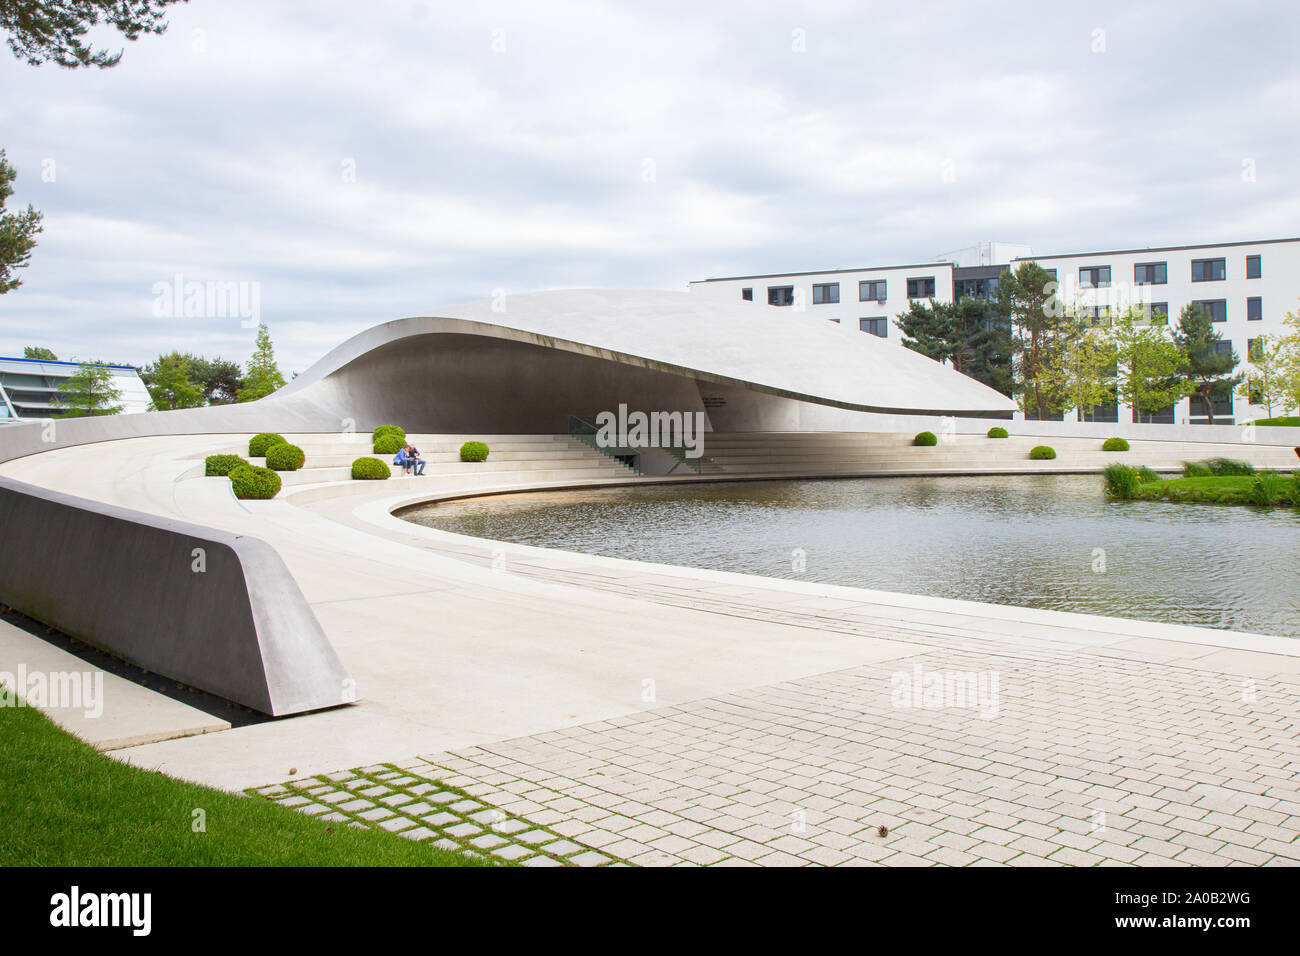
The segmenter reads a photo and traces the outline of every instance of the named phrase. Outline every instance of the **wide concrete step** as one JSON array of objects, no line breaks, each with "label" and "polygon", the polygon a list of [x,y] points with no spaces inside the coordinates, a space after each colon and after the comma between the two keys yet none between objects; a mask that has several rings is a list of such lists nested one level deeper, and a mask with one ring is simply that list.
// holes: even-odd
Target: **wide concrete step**
[{"label": "wide concrete step", "polygon": [[[436,492],[452,488],[458,493],[463,490],[471,493],[477,489],[508,489],[516,487],[523,489],[550,484],[599,484],[635,481],[637,476],[625,469],[616,472],[570,469],[540,469],[536,471],[483,473],[459,476],[427,475],[419,478],[396,476],[384,481],[350,479],[304,483],[286,482],[281,496],[303,503],[334,496],[373,493],[379,485],[385,492],[418,494]],[[286,473],[290,476],[302,473]]]},{"label": "wide concrete step", "polygon": [[[569,461],[590,460],[591,450],[558,449],[545,451],[491,451],[488,463],[564,462]],[[359,450],[345,454],[306,453],[305,468],[319,468],[349,466],[357,457],[375,457],[391,462],[392,455],[376,454],[368,450]],[[427,452],[421,448],[421,459],[431,466],[436,463],[461,464],[459,452]],[[257,464],[262,464],[264,459],[250,459]]]},{"label": "wide concrete step", "polygon": [[[581,475],[602,475],[621,476],[633,473],[615,460],[577,460],[551,464],[535,461],[491,463],[428,463],[423,477],[463,476],[483,474],[496,475],[498,480],[513,480],[515,475],[531,475],[541,472],[563,471]],[[351,480],[351,463],[345,466],[321,468],[306,468],[293,472],[280,472],[283,485],[294,485]],[[402,470],[386,461],[391,475],[400,475]]]}]

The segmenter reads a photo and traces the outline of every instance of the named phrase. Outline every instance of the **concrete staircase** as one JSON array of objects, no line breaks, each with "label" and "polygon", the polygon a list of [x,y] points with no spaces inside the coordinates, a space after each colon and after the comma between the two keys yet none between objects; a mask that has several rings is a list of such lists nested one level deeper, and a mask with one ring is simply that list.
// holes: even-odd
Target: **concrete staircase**
[{"label": "concrete staircase", "polygon": [[[1180,471],[1183,461],[1223,456],[1247,461],[1257,466],[1289,471],[1300,466],[1300,461],[1291,448],[1277,445],[1134,441],[1129,452],[1104,452],[1100,440],[1089,438],[1040,438],[1025,436],[995,439],[971,435],[954,435],[932,447],[913,446],[912,436],[892,433],[709,433],[704,440],[705,467],[730,475],[808,475],[1097,471],[1116,461],[1168,471]],[[1028,459],[1031,447],[1047,444],[1057,451],[1057,459],[1041,461]]]},{"label": "concrete staircase", "polygon": [[[426,466],[422,478],[406,478],[391,462],[393,456],[374,454],[369,434],[355,436],[310,434],[284,436],[305,451],[304,467],[294,472],[280,472],[283,488],[288,489],[351,481],[351,463],[358,457],[374,457],[386,463],[395,482],[408,483],[413,492],[433,478],[449,478],[483,484],[597,481],[635,476],[630,468],[567,436],[455,435],[409,435],[407,439],[419,449]],[[461,462],[458,449],[467,440],[483,440],[491,450],[485,462]],[[243,454],[248,448],[229,447],[220,451]],[[356,486],[374,488],[374,482],[356,481]],[[264,458],[251,458],[252,464],[265,465]]]}]

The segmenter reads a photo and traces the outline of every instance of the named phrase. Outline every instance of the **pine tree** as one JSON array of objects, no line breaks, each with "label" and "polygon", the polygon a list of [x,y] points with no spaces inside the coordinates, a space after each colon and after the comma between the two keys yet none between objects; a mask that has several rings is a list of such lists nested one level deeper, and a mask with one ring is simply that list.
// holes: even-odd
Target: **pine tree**
[{"label": "pine tree", "polygon": [[1224,343],[1211,318],[1198,304],[1190,303],[1180,311],[1179,326],[1175,341],[1183,357],[1184,366],[1182,372],[1187,394],[1199,397],[1204,405],[1209,424],[1214,424],[1213,403],[1215,398],[1231,395],[1244,378],[1244,374],[1234,374],[1240,360],[1229,343]]},{"label": "pine tree", "polygon": [[259,399],[271,394],[285,385],[285,381],[275,361],[272,344],[267,325],[259,324],[256,340],[255,351],[246,368],[243,386],[238,389],[237,401],[242,403]]},{"label": "pine tree", "polygon": [[1054,380],[1051,370],[1061,343],[1061,325],[1066,311],[1056,295],[1057,284],[1053,276],[1035,262],[1024,262],[1015,270],[1004,273],[1000,278],[996,300],[1001,314],[1011,321],[1014,364],[1013,390],[1022,409],[1027,414],[1043,418],[1069,407],[1069,400]]},{"label": "pine tree", "polygon": [[29,204],[25,211],[9,213],[4,212],[4,204],[14,191],[12,185],[17,175],[16,171],[7,161],[4,150],[0,148],[0,295],[20,286],[22,280],[15,275],[16,271],[26,267],[29,263],[32,250],[36,244],[36,237],[42,230],[42,214]]}]

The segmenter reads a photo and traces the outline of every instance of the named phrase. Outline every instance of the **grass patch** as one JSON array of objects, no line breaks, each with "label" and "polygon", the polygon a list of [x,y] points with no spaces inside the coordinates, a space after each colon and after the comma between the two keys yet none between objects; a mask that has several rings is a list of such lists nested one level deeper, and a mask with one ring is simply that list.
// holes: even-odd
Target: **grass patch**
[{"label": "grass patch", "polygon": [[[314,819],[266,801],[223,792],[121,764],[57,727],[36,708],[0,707],[0,751],[4,756],[5,782],[0,788],[0,866],[480,866],[482,861],[412,841],[381,830],[364,830]],[[205,811],[206,833],[192,831],[196,808]]]},{"label": "grass patch", "polygon": [[1230,475],[1187,477],[1140,483],[1135,490],[1134,497],[1139,500],[1166,500],[1176,502],[1223,504],[1252,504],[1291,505],[1300,504],[1300,482],[1294,477],[1288,478],[1270,473],[1258,475]]},{"label": "grass patch", "polygon": [[1254,424],[1258,426],[1265,426],[1300,427],[1300,416],[1289,416],[1255,420]]}]

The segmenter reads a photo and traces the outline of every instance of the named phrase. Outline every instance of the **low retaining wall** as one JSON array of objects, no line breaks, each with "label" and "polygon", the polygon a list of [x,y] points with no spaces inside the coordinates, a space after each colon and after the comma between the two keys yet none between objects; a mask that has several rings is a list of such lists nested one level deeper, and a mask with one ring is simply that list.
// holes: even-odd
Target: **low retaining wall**
[{"label": "low retaining wall", "polygon": [[0,477],[0,601],[93,646],[157,674],[275,716],[333,707],[356,699],[353,685],[296,583],[278,554],[262,540],[123,509]]}]

